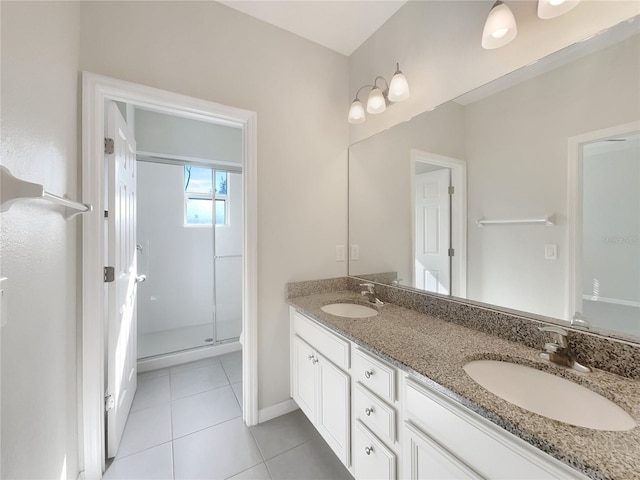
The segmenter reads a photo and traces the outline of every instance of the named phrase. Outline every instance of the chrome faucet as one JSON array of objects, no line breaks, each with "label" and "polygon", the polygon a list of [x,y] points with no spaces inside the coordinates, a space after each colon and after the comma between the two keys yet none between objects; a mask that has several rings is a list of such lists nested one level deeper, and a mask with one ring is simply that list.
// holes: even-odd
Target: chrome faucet
[{"label": "chrome faucet", "polygon": [[375,285],[372,283],[364,283],[359,285],[362,287],[366,287],[366,290],[361,291],[361,295],[366,297],[369,302],[377,306],[381,306],[385,304],[376,297],[375,290]]},{"label": "chrome faucet", "polygon": [[591,372],[591,368],[578,363],[575,357],[570,350],[567,340],[568,331],[562,328],[553,326],[538,327],[541,332],[548,332],[552,334],[554,341],[544,343],[544,352],[540,352],[540,357],[553,363],[568,367],[580,372]]}]

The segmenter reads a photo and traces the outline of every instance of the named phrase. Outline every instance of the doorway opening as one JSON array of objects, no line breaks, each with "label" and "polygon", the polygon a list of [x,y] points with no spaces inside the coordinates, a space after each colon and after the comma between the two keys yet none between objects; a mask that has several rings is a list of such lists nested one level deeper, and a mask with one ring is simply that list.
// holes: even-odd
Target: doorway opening
[{"label": "doorway opening", "polygon": [[573,249],[570,259],[571,282],[567,318],[572,326],[614,332],[634,338],[640,335],[640,247],[640,123],[634,122],[570,138],[569,144],[569,207],[570,243]]},{"label": "doorway opening", "polygon": [[412,228],[413,275],[412,284],[422,290],[464,298],[466,294],[466,165],[464,161],[428,152],[412,149],[410,157],[411,168]]},{"label": "doorway opening", "polygon": [[105,404],[109,398],[105,397],[104,382],[108,355],[104,348],[106,335],[103,322],[105,266],[104,261],[105,228],[103,211],[107,211],[105,181],[105,105],[110,101],[171,116],[237,129],[241,132],[242,238],[241,258],[242,366],[242,417],[246,425],[255,425],[257,421],[257,347],[256,330],[257,288],[256,281],[257,255],[256,136],[256,113],[89,73],[83,73],[83,200],[97,206],[92,214],[86,216],[83,222],[82,363],[82,432],[85,475],[90,478],[100,478],[105,466]]}]

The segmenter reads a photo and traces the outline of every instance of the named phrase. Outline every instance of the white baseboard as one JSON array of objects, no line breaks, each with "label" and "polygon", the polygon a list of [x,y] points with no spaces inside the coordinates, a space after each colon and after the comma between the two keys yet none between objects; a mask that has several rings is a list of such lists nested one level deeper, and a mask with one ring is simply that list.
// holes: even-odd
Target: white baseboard
[{"label": "white baseboard", "polygon": [[291,412],[299,408],[293,399],[290,399],[285,401],[271,406],[263,409],[260,409],[258,413],[258,423],[262,423],[272,419]]},{"label": "white baseboard", "polygon": [[221,355],[236,351],[241,350],[243,346],[238,342],[229,343],[213,346],[209,346],[196,349],[159,356],[140,360],[136,363],[138,372],[144,372],[173,366],[198,360]]}]

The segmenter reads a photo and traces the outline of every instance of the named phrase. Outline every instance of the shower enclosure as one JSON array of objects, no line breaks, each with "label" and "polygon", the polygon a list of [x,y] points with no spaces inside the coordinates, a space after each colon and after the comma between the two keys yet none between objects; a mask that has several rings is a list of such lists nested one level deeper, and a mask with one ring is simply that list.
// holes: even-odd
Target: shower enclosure
[{"label": "shower enclosure", "polygon": [[215,166],[189,165],[152,161],[138,161],[137,241],[139,273],[146,275],[147,279],[138,289],[138,355],[139,359],[234,341],[240,336],[242,323],[242,176],[241,169],[219,168]]}]

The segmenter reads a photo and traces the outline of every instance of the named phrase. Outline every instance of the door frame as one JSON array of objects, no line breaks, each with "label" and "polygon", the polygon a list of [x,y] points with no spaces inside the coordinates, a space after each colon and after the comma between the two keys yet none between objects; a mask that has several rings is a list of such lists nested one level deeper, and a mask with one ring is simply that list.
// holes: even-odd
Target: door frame
[{"label": "door frame", "polygon": [[569,294],[567,303],[565,317],[571,325],[574,314],[582,311],[583,294],[582,289],[582,201],[583,197],[582,184],[582,147],[587,144],[630,133],[640,130],[640,122],[635,121],[570,137],[568,141],[567,201],[568,241],[568,290]]},{"label": "door frame", "polygon": [[88,479],[101,478],[105,466],[104,379],[105,368],[103,318],[103,250],[104,172],[103,168],[104,148],[105,100],[112,100],[147,108],[158,112],[242,129],[243,154],[243,204],[244,214],[243,237],[243,358],[242,378],[243,382],[243,420],[249,426],[258,424],[257,300],[257,113],[88,72],[82,72],[82,182],[83,202],[93,205],[93,211],[84,215],[82,221],[82,315],[81,390],[82,398],[80,415],[82,450],[80,457],[84,462],[84,476]]},{"label": "door frame", "polygon": [[411,236],[412,276],[415,277],[415,261],[414,257],[415,243],[415,162],[422,162],[449,168],[451,172],[451,184],[455,190],[451,203],[451,244],[455,252],[452,258],[450,275],[452,275],[450,296],[466,298],[467,275],[466,262],[467,251],[466,244],[467,240],[466,173],[466,162],[461,160],[412,148],[410,154],[410,171],[411,219]]}]

